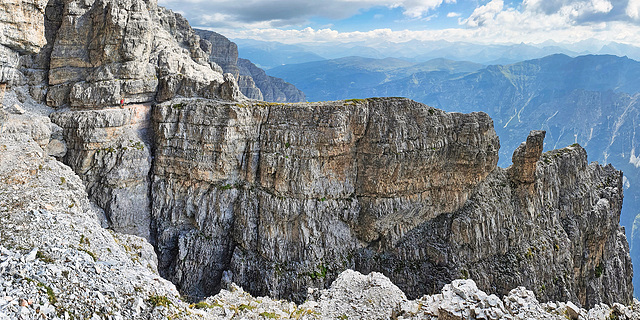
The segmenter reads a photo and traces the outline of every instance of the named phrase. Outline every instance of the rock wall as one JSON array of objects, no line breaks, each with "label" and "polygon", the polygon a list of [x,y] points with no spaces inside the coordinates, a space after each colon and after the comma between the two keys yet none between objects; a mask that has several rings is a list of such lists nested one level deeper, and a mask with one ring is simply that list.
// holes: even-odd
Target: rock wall
[{"label": "rock wall", "polygon": [[[156,256],[152,247],[143,239],[102,229],[96,219],[99,213],[89,200],[82,180],[68,167],[48,156],[42,147],[51,133],[43,129],[49,119],[23,110],[22,114],[10,113],[7,119],[10,126],[0,133],[0,229],[0,319],[55,319],[78,318],[89,319],[105,317],[132,319],[260,319],[264,318],[307,319],[365,318],[370,319],[549,319],[639,319],[640,302],[634,300],[631,306],[598,304],[588,311],[570,302],[554,302],[540,303],[533,292],[522,287],[515,288],[502,298],[480,291],[473,280],[456,280],[446,284],[437,293],[411,300],[385,276],[376,272],[366,275],[350,270],[343,271],[327,289],[308,288],[307,302],[301,304],[264,297],[255,298],[236,285],[225,281],[221,292],[195,304],[185,303],[174,286],[158,276]],[[544,155],[536,173],[538,177],[549,178],[548,171],[562,171],[573,177],[583,175],[599,175],[599,169],[616,175],[615,170],[591,165],[586,168],[573,160],[584,151],[577,146]],[[223,110],[234,111],[251,108],[247,105],[239,106],[227,103]],[[358,110],[373,106],[333,105],[339,109]],[[601,275],[614,274],[607,263]],[[115,119],[102,115],[102,125]],[[76,116],[75,122],[88,121],[89,117]],[[614,292],[621,289],[604,282]],[[439,112],[437,118],[446,123],[446,118]],[[607,255],[603,259],[614,260],[615,256]],[[256,117],[267,124],[269,118]],[[244,116],[257,114],[247,110]],[[610,186],[604,189],[614,192],[615,188]],[[233,135],[240,131],[226,131]],[[574,184],[568,180],[560,184]],[[90,115],[90,110],[79,114]]]},{"label": "rock wall", "polygon": [[209,47],[180,15],[159,7],[151,0],[52,0],[43,10],[44,37],[51,41],[38,52],[35,44],[5,41],[2,68],[14,72],[2,81],[12,101],[44,101],[60,109],[50,117],[59,127],[37,120],[22,128],[14,116],[0,111],[2,130],[13,134],[27,127],[44,149],[57,142],[50,133],[62,131],[68,151],[46,151],[63,159],[85,183],[90,199],[103,209],[110,228],[147,237],[156,246],[159,271],[192,299],[206,297],[234,280],[252,293],[302,301],[308,297],[307,286],[326,288],[345,269],[383,272],[411,297],[438,292],[445,284],[458,277],[470,277],[485,291],[502,295],[523,284],[535,289],[542,299],[572,300],[582,305],[631,301],[631,267],[626,240],[618,224],[622,197],[622,174],[609,166],[587,164],[585,151],[578,145],[541,155],[544,132],[534,132],[514,153],[512,168],[497,168],[499,142],[490,119],[485,113],[448,113],[405,99],[389,98],[306,104],[267,103],[245,99],[233,74],[222,74],[222,68],[210,59]]},{"label": "rock wall", "polygon": [[209,61],[216,63],[227,73],[231,73],[234,77],[239,78],[239,70],[237,65],[238,61],[238,50],[237,45],[229,40],[224,36],[218,33],[211,31],[199,29],[194,29],[196,33],[202,40],[201,45],[204,51],[209,53]]},{"label": "rock wall", "polygon": [[175,286],[158,275],[156,256],[150,244],[139,237],[120,234],[101,228],[97,218],[99,211],[89,200],[82,180],[67,166],[49,156],[36,140],[43,140],[44,133],[31,127],[50,120],[46,117],[28,113],[23,114],[32,120],[23,122],[27,125],[0,132],[0,284],[0,319],[90,319],[110,316],[123,319],[165,319],[171,316],[196,319],[181,300]]},{"label": "rock wall", "polygon": [[21,53],[37,53],[46,42],[44,35],[45,27],[43,16],[47,2],[46,0],[7,0],[0,3],[0,44],[3,46]]},{"label": "rock wall", "polygon": [[48,79],[50,87],[47,96],[47,104],[57,107],[67,104],[77,108],[116,106],[122,98],[128,103],[137,103],[169,100],[175,95],[233,99],[239,97],[240,92],[223,90],[225,86],[237,87],[234,81],[223,77],[221,71],[208,64],[205,53],[201,50],[198,37],[181,16],[158,6],[155,1],[132,0],[97,0],[93,2],[69,1],[64,6],[62,23],[57,31],[51,55]]},{"label": "rock wall", "polygon": [[3,100],[5,91],[7,86],[11,87],[24,85],[27,80],[25,74],[21,72],[23,60],[33,54],[37,54],[46,43],[44,14],[47,1],[41,0],[11,0],[0,3],[0,101]]},{"label": "rock wall", "polygon": [[[631,265],[623,230],[618,224],[622,198],[621,173],[612,168],[587,163],[585,151],[579,145],[541,155],[544,132],[534,132],[514,154],[514,165],[506,170],[496,167],[499,144],[490,119],[484,114],[448,114],[408,100],[387,98],[327,103],[282,105],[259,103],[223,103],[200,100],[173,101],[156,106],[153,117],[157,145],[152,187],[152,211],[161,271],[184,291],[200,298],[218,290],[222,282],[231,278],[251,292],[304,301],[307,286],[326,286],[346,267],[367,273],[380,270],[411,297],[434,292],[453,279],[470,276],[482,289],[502,294],[521,284],[534,288],[542,299],[564,299],[591,306],[601,302],[631,301]],[[617,288],[612,291],[595,288]]]},{"label": "rock wall", "polygon": [[[61,108],[50,118],[62,128],[69,145],[68,152],[63,159],[85,182],[91,199],[103,209],[110,227],[117,231],[141,236],[150,239],[149,227],[150,223],[149,176],[153,142],[149,130],[151,103],[176,96],[201,96],[220,99],[239,99],[242,95],[233,76],[224,74],[216,64],[209,64],[206,53],[200,48],[200,40],[184,18],[166,9],[157,6],[155,2],[138,0],[108,1],[98,0],[88,3],[83,1],[51,2],[46,14],[53,36],[49,63],[33,64],[48,69],[46,98],[48,105]],[[38,56],[36,61],[46,60],[47,56]],[[123,99],[124,106],[118,107]]]},{"label": "rock wall", "polygon": [[[410,296],[418,296],[423,292],[430,292],[444,285],[442,279],[473,278],[483,290],[505,294],[518,283],[534,290],[542,300],[568,300],[590,306],[606,301],[629,301],[632,297],[632,268],[623,229],[619,225],[622,195],[622,174],[609,166],[603,167],[595,163],[587,164],[586,152],[578,145],[544,154],[534,162],[534,180],[526,185],[508,173],[525,171],[514,157],[514,165],[508,169],[496,168],[478,187],[462,208],[428,221],[410,231],[394,246],[388,247],[387,252],[368,248],[357,255],[356,269],[366,272],[376,270],[390,275],[400,272],[397,283]],[[542,141],[538,132],[533,132],[523,149],[541,149]],[[416,286],[410,281],[418,270],[431,270],[429,281],[423,281]],[[616,288],[612,290],[592,290],[601,287]],[[532,140],[541,144],[530,146]]]},{"label": "rock wall", "polygon": [[151,169],[151,142],[149,138],[150,120],[149,118],[151,105],[129,105],[123,109],[86,110],[71,112],[56,112],[51,115],[52,120],[62,127],[67,145],[67,152],[63,161],[74,169],[84,182],[91,200],[104,210],[108,226],[118,232],[136,235],[149,239],[150,214],[148,173]]}]

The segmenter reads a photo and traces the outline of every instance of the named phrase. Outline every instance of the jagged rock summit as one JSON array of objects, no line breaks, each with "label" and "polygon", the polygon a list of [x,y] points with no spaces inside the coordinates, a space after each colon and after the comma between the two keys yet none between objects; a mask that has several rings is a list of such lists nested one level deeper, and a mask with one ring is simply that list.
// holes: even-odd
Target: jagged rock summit
[{"label": "jagged rock summit", "polygon": [[[543,154],[544,132],[533,132],[515,152],[511,168],[497,168],[499,144],[491,119],[485,113],[447,113],[407,99],[383,98],[316,103],[268,103],[244,98],[234,74],[226,73],[212,58],[213,43],[199,37],[184,18],[147,0],[53,0],[0,6],[7,13],[30,7],[31,27],[23,29],[19,20],[1,20],[1,31],[38,33],[46,42],[18,34],[0,37],[2,64],[0,128],[0,232],[1,317],[107,317],[117,318],[264,317],[336,317],[411,318],[518,317],[519,312],[543,316],[557,309],[577,317],[588,313],[575,306],[594,307],[600,315],[633,316],[635,308],[618,305],[632,303],[631,268],[628,245],[619,221],[622,198],[622,174],[612,167],[587,162],[586,152],[578,144]],[[262,306],[241,290],[223,291],[233,281],[252,294],[293,300],[287,303],[264,298]],[[540,306],[525,289],[517,289],[515,298],[499,300],[521,285],[535,291],[540,301],[572,301],[547,307]],[[193,302],[207,298],[201,309],[181,301],[177,291]],[[295,304],[313,298],[316,304]]]}]

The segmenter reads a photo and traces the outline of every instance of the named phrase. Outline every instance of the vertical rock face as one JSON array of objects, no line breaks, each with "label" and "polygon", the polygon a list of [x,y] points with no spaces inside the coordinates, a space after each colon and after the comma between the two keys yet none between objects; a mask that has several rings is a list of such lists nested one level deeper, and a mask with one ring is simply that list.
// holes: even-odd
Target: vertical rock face
[{"label": "vertical rock face", "polygon": [[[506,170],[497,167],[478,187],[462,208],[428,221],[407,233],[389,254],[365,250],[358,269],[365,271],[376,270],[392,273],[397,269],[407,269],[405,276],[410,279],[416,271],[426,268],[431,270],[430,280],[423,284],[422,291],[429,291],[444,284],[441,279],[465,277],[473,279],[486,290],[503,294],[519,283],[536,291],[542,300],[557,299],[571,300],[591,306],[604,301],[630,301],[632,297],[632,268],[623,229],[618,225],[622,198],[621,173],[609,166],[603,167],[594,163],[587,164],[586,152],[579,145],[545,153],[535,164],[534,182],[522,183],[507,173],[520,170],[517,159],[513,160],[514,166]],[[527,148],[542,134],[534,131],[527,140]],[[408,297],[421,293],[408,288]],[[607,287],[613,290],[592,290]],[[411,257],[404,262],[400,262],[403,257]],[[403,287],[401,279],[398,286]]]},{"label": "vertical rock face", "polygon": [[[308,285],[327,285],[341,270],[354,264],[353,257],[357,250],[370,246],[381,249],[396,244],[404,232],[440,215],[461,208],[476,185],[495,168],[499,143],[487,114],[448,114],[405,99],[381,99],[327,104],[272,105],[266,104],[227,104],[203,101],[172,102],[159,105],[154,111],[155,132],[157,141],[152,189],[154,229],[160,254],[160,268],[186,292],[199,296],[208,294],[219,286],[223,271],[230,270],[234,280],[254,292],[263,292],[301,300]],[[414,281],[421,281],[428,272],[423,272]]]},{"label": "vertical rock face", "polygon": [[537,161],[539,160],[543,150],[544,144],[545,131],[532,131],[528,137],[526,142],[524,142],[514,151],[512,159],[513,164],[510,168],[510,172],[512,179],[518,183],[525,184],[531,183],[535,181],[535,174]]},{"label": "vertical rock face", "polygon": [[448,114],[405,99],[372,99],[337,103],[284,105],[219,103],[202,100],[165,103],[156,108],[153,115],[157,145],[152,188],[154,225],[161,270],[187,293],[199,298],[217,290],[223,278],[230,278],[252,292],[303,301],[306,286],[326,286],[343,270],[350,267],[363,272],[381,271],[412,297],[439,290],[443,285],[458,277],[472,277],[482,289],[502,294],[522,284],[537,290],[542,299],[569,299],[585,305],[631,300],[631,268],[625,236],[618,224],[622,197],[620,171],[587,163],[583,148],[576,146],[540,155],[544,132],[533,132],[519,151],[514,153],[514,165],[507,170],[496,167],[499,144],[490,119],[484,114]]},{"label": "vertical rock face", "polygon": [[[52,115],[53,121],[64,128],[64,135],[69,144],[68,152],[64,159],[85,182],[91,199],[104,210],[110,227],[118,231],[150,238],[149,174],[151,166],[152,139],[148,131],[151,106],[150,102],[171,98],[176,95],[187,96],[205,96],[211,98],[236,100],[242,96],[234,78],[223,74],[219,67],[209,64],[206,54],[200,47],[200,40],[184,18],[156,5],[155,1],[131,0],[98,0],[94,2],[68,1],[63,5],[57,2],[47,13],[52,28],[57,28],[50,54],[47,101],[52,106],[71,105],[72,110],[65,109]],[[115,108],[123,99],[126,108]]]},{"label": "vertical rock face", "polygon": [[44,35],[45,26],[43,18],[47,0],[5,0],[0,5],[0,44],[6,47],[21,53],[37,53],[46,43]]},{"label": "vertical rock face", "polygon": [[200,43],[204,46],[203,50],[209,53],[209,60],[217,64],[227,73],[231,73],[234,77],[238,78],[239,74],[239,70],[237,65],[238,61],[238,49],[236,44],[232,42],[222,35],[212,31],[197,29],[195,29],[196,34],[200,36],[201,39],[208,41],[208,43]]},{"label": "vertical rock face", "polygon": [[148,136],[150,105],[131,105],[125,109],[95,110],[55,113],[51,115],[53,121],[63,127],[67,143],[67,153],[63,160],[72,167],[85,183],[90,199],[104,210],[110,227],[119,232],[137,235],[149,239],[150,211],[148,192],[149,188],[148,173],[151,167],[151,152],[149,146]]},{"label": "vertical rock face", "polygon": [[166,9],[158,8],[155,1],[131,0],[96,0],[95,2],[69,1],[65,4],[62,23],[58,30],[50,59],[48,105],[55,106],[69,104],[73,107],[103,107],[117,105],[122,98],[128,103],[171,99],[174,95],[189,96],[202,96],[212,98],[225,98],[220,91],[224,82],[221,72],[208,65],[205,53],[201,50],[199,38],[182,17]]},{"label": "vertical rock face", "polygon": [[253,79],[250,75],[239,75],[238,78],[238,83],[242,92],[247,98],[251,99],[260,100],[265,100],[261,90],[257,87]]},{"label": "vertical rock face", "polygon": [[22,85],[26,81],[25,76],[21,71],[21,59],[27,55],[38,53],[42,47],[46,44],[45,31],[45,23],[44,14],[47,1],[41,0],[9,0],[0,3],[0,85],[2,85],[2,92],[0,96],[4,97],[4,91],[7,85],[12,86]]}]

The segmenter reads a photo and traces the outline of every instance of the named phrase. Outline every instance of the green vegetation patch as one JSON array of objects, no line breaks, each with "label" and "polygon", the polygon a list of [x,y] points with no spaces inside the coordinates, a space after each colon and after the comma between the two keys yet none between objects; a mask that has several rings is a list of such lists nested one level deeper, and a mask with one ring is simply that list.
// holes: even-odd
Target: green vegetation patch
[{"label": "green vegetation patch", "polygon": [[52,288],[48,286],[41,282],[38,282],[37,286],[45,289],[46,292],[48,297],[49,302],[51,305],[55,305],[57,303],[57,299],[54,292],[53,292]]},{"label": "green vegetation patch", "polygon": [[595,277],[598,278],[602,276],[604,270],[604,266],[602,262],[601,262],[596,266],[595,271]]},{"label": "green vegetation patch", "polygon": [[37,251],[36,255],[36,259],[37,258],[46,263],[52,263],[56,261],[52,258],[48,256],[42,251]]},{"label": "green vegetation patch", "polygon": [[237,307],[238,311],[250,310],[249,311],[256,309],[256,307],[254,306],[249,305],[245,304],[241,304],[238,308]]},{"label": "green vegetation patch", "polygon": [[162,306],[167,308],[171,305],[174,304],[165,296],[153,295],[149,297],[148,302],[154,306],[157,307]]},{"label": "green vegetation patch", "polygon": [[94,261],[94,262],[98,261],[98,259],[97,255],[89,250],[82,248],[78,248],[78,250],[86,253],[90,256],[91,256]]},{"label": "green vegetation patch", "polygon": [[204,301],[201,301],[196,303],[192,306],[197,309],[209,309],[217,307],[221,307],[223,306],[216,302],[215,302],[212,304],[210,304]]},{"label": "green vegetation patch", "polygon": [[314,280],[322,278],[326,278],[326,277],[328,270],[328,269],[325,265],[321,264],[317,266],[318,271],[304,273],[312,279]]},{"label": "green vegetation patch", "polygon": [[259,314],[259,316],[270,319],[275,319],[279,317],[274,313],[267,312],[263,312]]}]

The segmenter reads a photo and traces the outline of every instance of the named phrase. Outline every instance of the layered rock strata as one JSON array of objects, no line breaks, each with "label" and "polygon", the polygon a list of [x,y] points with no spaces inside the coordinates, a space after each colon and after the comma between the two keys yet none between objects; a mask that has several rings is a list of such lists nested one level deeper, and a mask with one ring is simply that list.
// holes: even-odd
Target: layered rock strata
[{"label": "layered rock strata", "polygon": [[[101,227],[97,218],[99,211],[89,200],[82,181],[71,169],[47,154],[40,146],[41,134],[26,126],[0,134],[0,284],[0,319],[87,319],[107,317],[123,319],[166,319],[169,314],[184,312],[189,307],[180,301],[180,296],[174,285],[160,277],[157,272],[157,261],[153,248],[144,239],[134,236],[118,234]],[[48,118],[31,114],[24,114],[45,123]],[[158,309],[158,302],[164,302],[165,309]]]},{"label": "layered rock strata", "polygon": [[496,166],[499,143],[487,114],[450,114],[404,99],[373,100],[315,104],[282,105],[258,103],[225,103],[202,100],[175,101],[159,105],[154,110],[156,148],[152,186],[152,208],[161,268],[166,276],[179,284],[184,291],[196,296],[207,295],[218,290],[223,271],[230,270],[235,280],[251,291],[302,300],[306,286],[327,284],[343,269],[354,265],[354,253],[369,245],[380,248],[397,242],[405,232],[443,212],[450,212],[462,206],[474,187]]},{"label": "layered rock strata", "polygon": [[225,90],[225,86],[238,87],[230,78],[223,78],[220,68],[209,65],[204,52],[200,47],[199,38],[182,17],[156,5],[155,1],[130,0],[124,1],[96,0],[89,3],[82,1],[71,1],[64,6],[62,22],[57,30],[50,58],[48,81],[50,86],[47,96],[47,103],[51,106],[61,106],[67,104],[78,108],[115,106],[123,99],[129,104],[171,99],[174,95],[234,99],[239,97],[239,91]]},{"label": "layered rock strata", "polygon": [[[584,305],[631,300],[631,268],[625,236],[618,224],[622,198],[621,173],[612,168],[587,163],[585,151],[577,145],[540,156],[544,133],[534,132],[514,155],[514,165],[507,170],[496,167],[499,144],[490,119],[484,114],[449,114],[408,100],[387,98],[328,103],[287,105],[246,103],[224,103],[201,100],[182,100],[158,105],[154,110],[154,128],[157,142],[152,185],[152,211],[161,271],[185,291],[197,297],[217,291],[224,276],[229,277],[253,293],[304,300],[307,286],[326,286],[346,267],[366,272],[381,271],[395,282],[411,297],[435,291],[457,277],[472,277],[483,290],[504,294],[521,284],[536,288],[541,298],[571,300]],[[612,291],[593,288],[617,288]]]},{"label": "layered rock strata", "polygon": [[150,105],[132,105],[121,108],[94,110],[86,110],[70,112],[56,112],[51,115],[51,119],[63,128],[64,137],[68,142],[66,154],[63,159],[83,180],[92,201],[104,210],[107,225],[115,231],[150,238],[150,206],[148,192],[150,187],[148,174],[151,168],[152,160],[150,134]]},{"label": "layered rock strata", "polygon": [[[635,300],[631,306],[598,304],[587,311],[571,302],[554,302],[540,303],[533,292],[519,286],[502,297],[480,291],[473,280],[455,280],[434,294],[411,300],[385,276],[375,272],[365,275],[349,270],[342,272],[328,289],[308,289],[308,301],[302,304],[262,297],[253,297],[235,284],[230,284],[218,294],[195,304],[188,304],[181,300],[176,288],[157,274],[155,252],[143,238],[115,233],[101,228],[96,218],[98,213],[87,197],[82,181],[71,169],[47,155],[36,140],[43,141],[44,134],[34,130],[27,120],[24,126],[14,127],[13,131],[0,134],[0,261],[0,319],[68,319],[73,318],[94,319],[103,318],[126,319],[259,319],[270,318],[293,319],[470,319],[639,319],[640,302]],[[23,115],[42,124],[46,118],[27,112]]]},{"label": "layered rock strata", "polygon": [[[157,6],[155,1],[130,0],[124,1],[98,1],[93,2],[71,1],[65,4],[51,1],[44,18],[49,22],[47,37],[52,43],[33,61],[49,61],[33,65],[47,69],[46,101],[50,106],[63,107],[50,118],[63,129],[65,138],[69,143],[69,151],[63,159],[85,182],[91,199],[104,210],[108,225],[115,230],[150,238],[149,173],[151,166],[152,139],[148,132],[151,104],[176,96],[202,96],[212,98],[235,99],[242,97],[233,75],[223,75],[220,67],[208,61],[208,56],[201,48],[199,38],[183,17],[168,10]],[[121,100],[125,105],[119,108]]]},{"label": "layered rock strata", "polygon": [[[122,261],[122,252],[104,232],[98,230],[88,242],[101,244],[96,248],[83,241],[75,223],[88,233],[98,224],[99,210],[90,209],[86,196],[55,191],[56,183],[82,193],[76,177],[68,184],[67,168],[50,165],[46,153],[60,157],[82,178],[92,201],[102,207],[111,228],[148,237],[157,248],[160,273],[175,282],[186,296],[197,299],[214,293],[233,280],[252,292],[301,301],[308,298],[307,286],[326,288],[345,269],[383,272],[412,298],[437,291],[456,277],[472,277],[481,289],[501,295],[522,284],[534,289],[542,300],[570,300],[585,306],[616,302],[631,303],[631,267],[624,233],[618,224],[622,197],[622,174],[611,167],[587,163],[585,151],[577,145],[541,155],[544,133],[535,131],[515,153],[511,169],[496,168],[499,144],[490,118],[484,113],[448,113],[405,99],[389,98],[306,104],[274,104],[244,100],[234,74],[222,74],[222,68],[210,60],[209,48],[181,16],[157,6],[154,1],[131,0],[51,1],[33,28],[50,43],[37,52],[42,41],[24,42],[25,36],[2,37],[3,77],[4,101],[16,101],[38,109],[37,100],[61,108],[50,118],[60,126],[1,110],[3,149],[4,175],[9,177],[1,190],[10,197],[5,224],[13,229],[4,233],[22,242],[19,231],[32,224],[37,230],[26,242],[30,248],[47,240],[47,232],[61,232],[62,238],[83,245],[65,254],[52,253],[54,259],[79,265],[85,251],[102,250],[95,259]],[[28,193],[31,186],[52,204],[39,211],[23,203],[14,189],[35,200],[39,193]],[[13,243],[4,256],[33,261],[30,254]],[[32,157],[43,161],[13,172],[13,156],[22,161]],[[66,210],[79,216],[63,221],[64,229],[47,229]],[[83,275],[78,287],[58,287],[77,297],[90,276]],[[38,145],[23,146],[21,131],[30,132]],[[140,270],[126,261],[121,273]],[[28,175],[49,179],[29,184]],[[1,10],[23,10],[12,2]],[[54,175],[42,173],[40,166],[52,168]],[[88,258],[80,268],[96,268]],[[143,284],[152,287],[149,274],[145,274]],[[66,140],[67,152],[63,151],[60,131]],[[79,225],[84,218],[94,219],[89,225]],[[2,30],[15,30],[12,21]],[[173,291],[163,282],[163,293]],[[116,107],[123,98],[126,102],[124,108]],[[41,12],[42,7],[25,1]],[[22,147],[27,155],[16,155]]]}]

